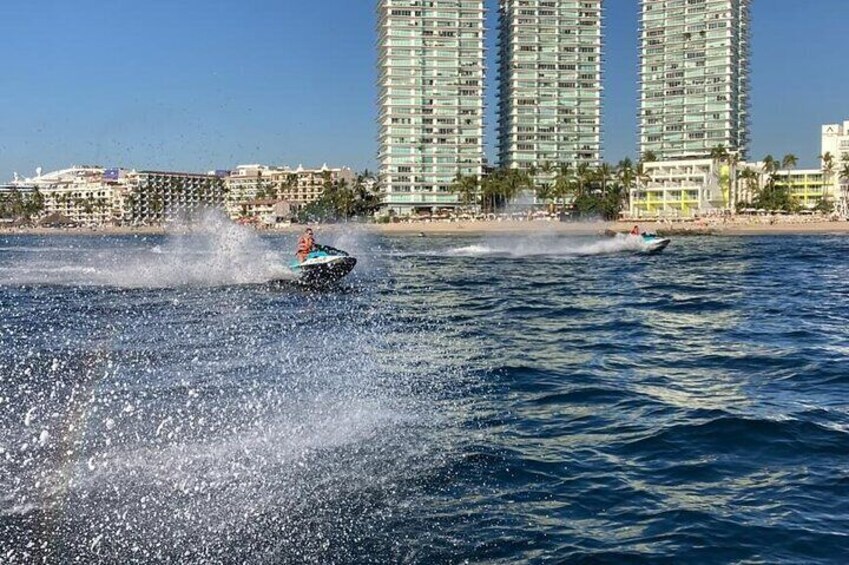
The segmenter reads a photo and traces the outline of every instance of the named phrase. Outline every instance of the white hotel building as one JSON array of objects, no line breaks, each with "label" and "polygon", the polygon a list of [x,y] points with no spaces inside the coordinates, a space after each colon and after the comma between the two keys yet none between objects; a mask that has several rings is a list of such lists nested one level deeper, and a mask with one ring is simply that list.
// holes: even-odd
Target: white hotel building
[{"label": "white hotel building", "polygon": [[849,160],[849,121],[845,121],[841,124],[828,124],[822,126],[822,156],[829,152],[833,157],[835,162],[839,162]]},{"label": "white hotel building", "polygon": [[499,72],[499,165],[508,168],[524,168],[567,164],[575,168],[581,162],[597,167],[601,159],[602,0],[500,0]]},{"label": "white hotel building", "polygon": [[[849,179],[843,173],[849,164],[849,119],[841,124],[828,124],[822,126],[822,155],[831,154],[834,163],[832,171],[826,171],[826,182],[831,185],[838,211],[845,217],[849,216]],[[825,162],[822,167],[825,168]]]},{"label": "white hotel building", "polygon": [[745,158],[749,142],[750,40],[750,0],[640,0],[640,156],[652,151],[659,161],[707,157],[713,148],[720,146]]},{"label": "white hotel building", "polygon": [[[753,203],[757,191],[763,188],[769,179],[763,162],[746,162],[729,159],[720,161],[709,158],[648,162],[643,164],[645,176],[630,192],[630,207],[628,215],[632,218],[687,218],[730,211]],[[831,170],[823,160],[817,169],[779,170],[775,172],[776,185],[785,187],[802,210],[818,208],[824,200],[833,204],[836,212],[843,218],[849,216],[849,130],[849,120],[839,124],[822,125],[821,155],[831,154],[832,160]],[[741,173],[747,169],[754,171],[758,176],[750,182],[741,177]]]},{"label": "white hotel building", "polygon": [[484,31],[485,9],[483,0],[378,0],[379,98],[379,175],[384,194],[384,208],[402,214],[458,206],[457,196],[451,193],[451,186],[457,174],[481,176],[483,172],[484,106]]}]

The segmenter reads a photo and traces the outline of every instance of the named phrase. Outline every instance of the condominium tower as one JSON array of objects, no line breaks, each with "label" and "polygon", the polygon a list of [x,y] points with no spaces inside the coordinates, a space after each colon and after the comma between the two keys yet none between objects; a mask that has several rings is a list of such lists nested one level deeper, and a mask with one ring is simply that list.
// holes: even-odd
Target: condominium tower
[{"label": "condominium tower", "polygon": [[380,180],[385,193],[384,206],[401,214],[423,209],[433,210],[458,205],[457,196],[451,193],[451,185],[458,174],[481,176],[483,171],[484,0],[378,0],[379,98],[379,148]]},{"label": "condominium tower", "polygon": [[640,153],[652,152],[659,160],[706,157],[717,145],[745,156],[749,141],[750,0],[641,0],[640,118]]},{"label": "condominium tower", "polygon": [[499,72],[500,97],[499,104],[499,160],[501,166],[515,168],[542,167],[547,163],[551,165],[588,163],[593,166],[599,164],[601,134],[602,0],[500,0]]}]

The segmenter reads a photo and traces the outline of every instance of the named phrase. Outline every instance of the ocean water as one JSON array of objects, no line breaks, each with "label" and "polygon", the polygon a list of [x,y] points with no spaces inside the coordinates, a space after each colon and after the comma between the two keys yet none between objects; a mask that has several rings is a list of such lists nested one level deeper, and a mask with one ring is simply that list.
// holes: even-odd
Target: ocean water
[{"label": "ocean water", "polygon": [[293,285],[284,267],[294,246],[294,237],[265,237],[220,223],[194,235],[151,237],[0,236],[0,563],[846,563],[849,543],[849,239],[839,236],[678,238],[663,254],[645,257],[621,242],[594,237],[384,237],[351,232],[327,241],[360,257],[356,272],[338,288],[312,293]]}]

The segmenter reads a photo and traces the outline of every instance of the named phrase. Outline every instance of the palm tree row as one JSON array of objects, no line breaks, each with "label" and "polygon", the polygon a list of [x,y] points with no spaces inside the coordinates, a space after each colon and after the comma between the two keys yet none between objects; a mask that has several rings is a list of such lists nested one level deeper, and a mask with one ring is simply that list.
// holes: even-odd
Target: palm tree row
[{"label": "palm tree row", "polygon": [[[653,152],[647,151],[635,166],[630,159],[621,160],[615,167],[607,163],[594,167],[586,163],[557,165],[549,163],[525,169],[498,169],[482,178],[458,174],[451,188],[463,208],[479,207],[485,212],[494,212],[503,209],[522,195],[533,195],[537,203],[547,207],[550,211],[567,209],[578,215],[598,215],[610,219],[618,217],[621,210],[627,205],[631,189],[650,181],[642,165],[658,159]],[[763,158],[760,170],[747,166],[740,167],[740,154],[718,146],[711,151],[710,156],[716,162],[730,165],[729,170],[732,176],[728,178],[731,202],[739,208],[753,207],[770,210],[798,211],[799,205],[792,195],[792,172],[798,164],[798,157],[791,153],[780,159],[768,155]],[[842,202],[849,202],[849,155],[844,155],[838,171],[833,156],[828,153],[821,156],[823,171],[823,184],[830,187],[836,173],[841,182]],[[825,196],[816,208],[825,212],[834,209],[829,199]]]},{"label": "palm tree row", "polygon": [[[745,190],[744,196],[736,201],[739,208],[754,206],[761,209],[794,212],[799,211],[801,205],[792,197],[792,172],[798,164],[798,158],[792,154],[787,154],[780,161],[771,155],[763,157],[760,171],[747,167],[737,171],[737,183],[742,183]],[[833,184],[836,165],[834,156],[827,152],[819,157],[822,163],[823,185],[827,187]],[[846,185],[849,181],[849,155],[843,155],[842,168],[837,173],[842,185],[844,202],[846,198]],[[820,201],[815,209],[822,212],[832,212],[834,207],[827,193]],[[760,179],[761,174],[765,175],[765,181],[761,186]]]},{"label": "palm tree row", "polygon": [[17,217],[31,218],[40,214],[44,209],[44,198],[40,191],[37,189],[30,193],[23,193],[18,190],[14,189],[5,194],[0,194],[0,218],[19,218]]},{"label": "palm tree row", "polygon": [[368,181],[373,179],[372,174],[367,170],[357,176],[353,184],[348,183],[345,179],[333,180],[329,172],[325,172],[324,179],[323,192],[317,200],[307,205],[298,215],[299,219],[305,222],[346,220],[356,217],[365,217],[371,215],[379,208],[381,200],[378,194],[368,188]]},{"label": "palm tree row", "polygon": [[638,181],[646,181],[641,162],[635,166],[630,159],[624,159],[614,166],[604,162],[596,167],[584,162],[577,165],[544,163],[538,167],[530,167],[526,169],[510,168],[500,168],[480,179],[476,176],[458,174],[451,187],[452,193],[456,194],[462,207],[479,207],[486,213],[500,211],[522,196],[533,197],[536,203],[550,210],[569,210],[581,216],[594,215],[610,219],[616,219],[628,201],[630,190],[635,187]]}]

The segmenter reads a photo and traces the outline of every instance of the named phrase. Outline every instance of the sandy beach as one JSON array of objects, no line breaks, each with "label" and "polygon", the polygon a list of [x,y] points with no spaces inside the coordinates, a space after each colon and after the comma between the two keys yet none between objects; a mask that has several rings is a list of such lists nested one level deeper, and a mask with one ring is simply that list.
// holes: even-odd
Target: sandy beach
[{"label": "sandy beach", "polygon": [[[641,230],[668,236],[709,235],[719,236],[849,234],[849,221],[836,221],[810,216],[790,216],[786,217],[737,218],[694,221],[621,221],[615,222],[593,221],[560,222],[555,220],[449,221],[401,221],[393,223],[342,223],[316,225],[316,229],[328,232],[359,230],[377,233],[401,235],[456,235],[548,233],[581,236],[603,235],[607,230],[627,232],[636,224]],[[0,228],[0,235],[64,235],[77,236],[134,235],[143,236],[168,234],[177,235],[209,231],[206,227],[196,230],[189,228],[174,229],[162,227],[110,227],[87,228]],[[290,234],[300,232],[305,225],[291,224],[256,231],[263,234]]]},{"label": "sandy beach", "polygon": [[849,234],[849,221],[833,221],[803,217],[797,220],[756,221],[737,219],[722,221],[690,222],[636,222],[632,221],[604,222],[564,222],[537,220],[531,221],[516,221],[512,220],[498,221],[419,222],[405,222],[375,225],[369,227],[382,233],[397,234],[476,234],[499,233],[546,233],[584,235],[604,234],[608,230],[627,232],[636,224],[643,231],[672,236],[703,235],[744,235],[821,234],[832,233]]}]

